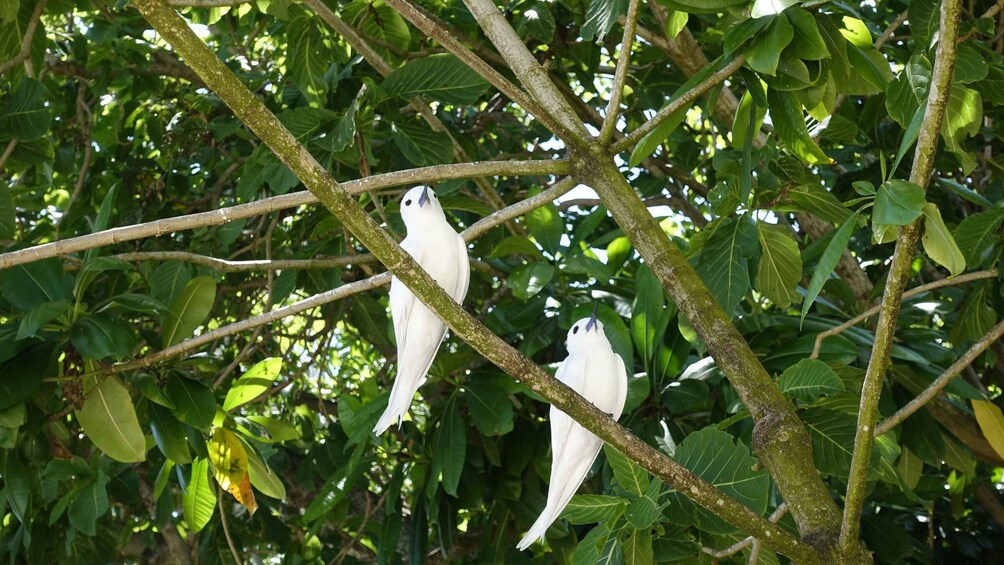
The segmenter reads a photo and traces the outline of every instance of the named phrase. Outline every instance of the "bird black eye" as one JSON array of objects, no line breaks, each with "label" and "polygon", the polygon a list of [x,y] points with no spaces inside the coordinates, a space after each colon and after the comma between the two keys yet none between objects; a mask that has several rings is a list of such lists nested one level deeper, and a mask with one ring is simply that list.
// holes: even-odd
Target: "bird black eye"
[{"label": "bird black eye", "polygon": [[577,334],[579,327],[578,326],[574,326],[572,332],[573,334]]},{"label": "bird black eye", "polygon": [[411,200],[409,199],[405,201],[405,205],[408,206],[410,206],[411,202]]},{"label": "bird black eye", "polygon": [[434,193],[432,193],[432,197],[438,199],[438,196]]}]

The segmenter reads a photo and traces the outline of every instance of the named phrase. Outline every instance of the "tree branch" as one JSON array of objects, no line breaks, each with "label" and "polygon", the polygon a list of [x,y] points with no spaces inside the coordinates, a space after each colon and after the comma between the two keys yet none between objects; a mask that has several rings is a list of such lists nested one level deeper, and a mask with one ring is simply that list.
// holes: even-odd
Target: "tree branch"
[{"label": "tree branch", "polygon": [[611,145],[610,153],[618,153],[630,149],[646,135],[655,129],[665,120],[679,110],[692,104],[696,99],[715,86],[719,84],[739,69],[745,61],[741,55],[735,58],[725,66],[660,110],[657,114],[620,140]]},{"label": "tree branch", "polygon": [[[902,298],[910,272],[916,242],[919,236],[922,217],[911,225],[905,226],[900,230],[888,275],[872,352],[862,389],[857,426],[839,543],[840,551],[848,556],[859,547],[860,521],[874,436],[873,429],[878,413],[878,404],[885,372],[890,360],[891,349]],[[910,181],[926,189],[933,169],[943,119],[951,86],[957,51],[958,22],[961,9],[961,0],[944,0],[941,7],[940,37],[935,59],[925,115],[919,134]]]},{"label": "tree branch", "polygon": [[31,44],[36,30],[41,18],[41,14],[48,0],[38,0],[34,10],[31,15],[22,39],[20,51],[12,58],[4,62],[0,63],[0,74],[4,73],[25,61],[30,56]]},{"label": "tree branch", "polygon": [[[212,211],[116,228],[11,252],[0,254],[0,270],[13,266],[117,243],[162,235],[178,231],[222,224],[279,210],[318,203],[318,198],[306,190]],[[346,182],[341,185],[350,195],[395,186],[439,180],[467,178],[475,176],[532,175],[566,174],[570,165],[564,160],[542,161],[493,161],[441,165],[391,172]]]},{"label": "tree branch", "polygon": [[551,81],[546,71],[532,55],[492,0],[464,0],[465,4],[484,32],[522,84],[536,101],[571,134],[563,136],[564,143],[571,145],[590,137],[588,132],[571,107]]},{"label": "tree branch", "polygon": [[422,32],[439,43],[494,86],[503,94],[519,105],[559,137],[574,139],[573,131],[554,118],[539,104],[523,91],[517,87],[477,55],[463,45],[409,0],[386,0],[386,3],[394,8],[406,19]]},{"label": "tree branch", "polygon": [[443,289],[386,233],[297,141],[294,137],[187,26],[180,16],[159,0],[135,0],[135,4],[143,15],[244,123],[248,125],[352,233],[459,336],[488,359],[640,465],[677,489],[687,493],[695,502],[750,534],[765,540],[772,549],[800,562],[820,563],[818,554],[779,526],[771,523],[668,458],[620,426],[595,406],[555,379],[486,328],[449,297]]},{"label": "tree branch", "polygon": [[621,43],[620,54],[616,66],[610,97],[606,111],[606,116],[599,135],[599,143],[604,146],[611,141],[620,110],[620,102],[626,80],[639,12],[640,0],[630,0],[626,17],[624,21],[624,31]]},{"label": "tree branch", "polygon": [[[961,275],[950,279],[943,279],[922,285],[905,292],[902,296],[903,300],[943,287],[958,285],[973,281],[998,277],[998,272],[995,268]],[[824,339],[837,335],[856,325],[866,319],[880,312],[882,307],[880,304],[837,326],[819,333],[816,338],[813,351],[810,358],[817,359],[820,353],[822,343]]]},{"label": "tree branch", "polygon": [[989,332],[973,345],[934,381],[923,391],[895,413],[877,426],[875,430],[875,436],[883,435],[899,424],[938,395],[942,389],[946,386],[992,344],[1004,335],[1004,321],[1001,321]]}]

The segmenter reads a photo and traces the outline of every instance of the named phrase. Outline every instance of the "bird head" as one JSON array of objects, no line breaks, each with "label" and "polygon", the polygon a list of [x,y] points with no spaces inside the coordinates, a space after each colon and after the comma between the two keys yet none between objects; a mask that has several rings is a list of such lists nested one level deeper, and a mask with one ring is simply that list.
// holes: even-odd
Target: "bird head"
[{"label": "bird head", "polygon": [[401,201],[400,209],[403,220],[407,228],[418,227],[427,222],[444,219],[445,215],[434,191],[428,186],[421,185],[412,188],[406,192]]},{"label": "bird head", "polygon": [[593,314],[589,317],[580,319],[573,324],[567,335],[567,345],[569,352],[580,350],[588,350],[605,343],[606,347],[610,347],[609,342],[606,337],[603,324],[597,318],[597,313],[595,308]]}]

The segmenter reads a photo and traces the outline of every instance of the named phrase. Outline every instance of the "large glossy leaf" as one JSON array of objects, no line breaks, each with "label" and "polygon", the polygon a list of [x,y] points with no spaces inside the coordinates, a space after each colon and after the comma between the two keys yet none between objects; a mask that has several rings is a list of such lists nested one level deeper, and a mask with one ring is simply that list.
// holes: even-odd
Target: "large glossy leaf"
[{"label": "large glossy leaf", "polygon": [[97,520],[107,512],[109,505],[109,499],[106,487],[108,479],[103,472],[99,472],[96,479],[90,480],[76,496],[70,504],[67,510],[67,517],[75,529],[88,536],[95,536]]},{"label": "large glossy leaf", "polygon": [[308,99],[319,103],[327,89],[325,74],[333,62],[335,51],[331,48],[320,20],[312,15],[303,14],[290,19],[288,23],[288,51],[286,59],[286,70],[288,77]]},{"label": "large glossy leaf", "polygon": [[802,274],[802,261],[797,242],[793,238],[789,229],[782,226],[757,222],[757,228],[761,249],[761,256],[757,273],[756,288],[779,307],[784,308],[790,305],[797,297],[796,288]]},{"label": "large glossy leaf", "polygon": [[391,138],[395,144],[408,161],[417,166],[440,164],[452,160],[452,142],[448,134],[432,130],[427,127],[402,123],[391,124]]},{"label": "large glossy leaf", "polygon": [[188,444],[188,439],[185,426],[179,422],[172,412],[166,408],[152,403],[148,405],[152,435],[158,447],[167,458],[179,464],[186,464],[191,463],[192,459]]},{"label": "large glossy leaf", "polygon": [[0,139],[12,139],[21,142],[29,142],[40,138],[49,130],[50,117],[44,96],[44,85],[36,79],[25,77],[20,83],[9,95],[0,99]]},{"label": "large glossy leaf", "polygon": [[768,93],[769,111],[777,134],[789,150],[793,154],[809,164],[826,164],[832,161],[813,140],[807,129],[801,105],[793,93],[770,89]]},{"label": "large glossy leaf", "polygon": [[102,376],[84,377],[84,402],[75,414],[85,434],[100,450],[113,459],[128,463],[145,460],[146,442],[135,411],[129,392],[116,376]]},{"label": "large glossy leaf", "polygon": [[835,372],[827,365],[819,360],[809,359],[804,359],[784,372],[778,380],[778,385],[786,396],[794,397],[806,402],[811,402],[822,395],[845,391],[843,383]]},{"label": "large glossy leaf", "polygon": [[628,0],[589,0],[584,22],[580,32],[583,39],[587,41],[601,41],[616,23],[618,19],[626,13],[628,5]]},{"label": "large glossy leaf", "polygon": [[731,218],[717,228],[703,247],[697,268],[697,272],[709,287],[726,313],[731,314],[750,288],[750,278],[748,260],[755,252],[758,243],[755,224],[747,217]]},{"label": "large glossy leaf", "polygon": [[872,219],[874,223],[885,225],[896,225],[900,226],[910,224],[920,216],[925,204],[925,193],[924,189],[910,182],[901,180],[891,180],[878,187]]},{"label": "large glossy leaf", "polygon": [[994,243],[1000,240],[1002,231],[998,229],[1004,219],[1004,208],[995,208],[968,216],[960,222],[953,233],[955,241],[962,252],[966,263],[972,269],[979,268],[987,262],[990,258]]},{"label": "large glossy leaf", "polygon": [[756,37],[752,43],[743,53],[750,68],[760,73],[772,76],[776,73],[781,53],[793,39],[794,33],[793,27],[785,17],[772,18],[770,25]]},{"label": "large glossy leaf", "polygon": [[56,259],[47,259],[0,270],[0,295],[13,306],[23,311],[28,311],[43,303],[71,299],[71,291],[68,279],[64,275],[60,261]]},{"label": "large glossy leaf", "polygon": [[983,434],[994,450],[1000,457],[1004,458],[1004,415],[999,407],[990,401],[975,399],[971,401],[977,421]]},{"label": "large glossy leaf", "polygon": [[465,387],[464,396],[472,421],[480,433],[488,436],[497,435],[505,435],[513,429],[513,406],[503,385],[502,379],[494,375],[485,375],[473,377]]},{"label": "large glossy leaf", "polygon": [[286,498],[286,491],[282,479],[252,449],[246,449],[248,460],[248,472],[251,484],[262,493],[269,497],[281,500]]},{"label": "large glossy leaf", "polygon": [[210,467],[208,459],[199,457],[195,459],[192,464],[187,490],[183,495],[182,503],[185,519],[190,531],[196,533],[202,530],[211,519],[216,507],[216,495],[209,476]]},{"label": "large glossy leaf", "polygon": [[466,104],[473,104],[488,86],[487,81],[454,56],[449,54],[438,54],[412,60],[389,75],[382,84],[383,90],[388,94],[400,96],[407,99],[417,95],[425,96],[445,103]]},{"label": "large glossy leaf", "polygon": [[175,405],[174,412],[178,419],[203,431],[208,431],[213,422],[217,407],[215,398],[211,389],[201,383],[182,377],[173,377],[168,382],[166,388],[167,394]]},{"label": "large glossy leaf", "polygon": [[433,463],[433,473],[441,478],[444,491],[448,494],[457,496],[457,488],[464,466],[467,448],[466,433],[466,427],[456,401],[451,401],[446,407],[436,433],[435,456]]},{"label": "large glossy leaf", "polygon": [[522,300],[528,300],[537,294],[552,280],[555,270],[550,264],[544,263],[529,263],[519,267],[510,274],[506,282],[507,287],[512,291],[513,295]]},{"label": "large glossy leaf", "polygon": [[282,358],[276,357],[271,357],[258,362],[242,375],[230,388],[223,404],[224,411],[230,411],[256,398],[269,389],[277,378],[282,368]]},{"label": "large glossy leaf", "polygon": [[367,36],[400,48],[407,48],[411,38],[410,30],[408,25],[400,14],[382,0],[371,2],[357,0],[342,7],[342,17],[358,29],[362,30]]},{"label": "large glossy leaf", "polygon": [[[732,436],[713,427],[708,427],[687,436],[677,447],[674,458],[681,464],[703,479],[759,514],[766,510],[770,479],[766,472],[756,464],[756,460],[742,442],[736,442]],[[674,492],[670,494],[670,504],[666,512],[674,524],[693,525],[706,532],[724,534],[736,532],[735,528],[701,508],[681,493]]]},{"label": "large glossy leaf", "polygon": [[555,255],[560,246],[561,238],[565,232],[565,225],[556,206],[551,204],[535,209],[527,214],[527,227],[537,243],[543,247],[550,255]]},{"label": "large glossy leaf", "polygon": [[653,365],[657,362],[657,352],[664,339],[669,322],[675,314],[675,306],[671,305],[667,306],[664,291],[659,280],[655,276],[647,265],[640,265],[635,275],[636,293],[630,325],[632,340],[647,372],[651,374]]},{"label": "large glossy leaf", "polygon": [[70,339],[76,349],[84,358],[98,360],[110,357],[121,358],[130,354],[138,341],[138,337],[131,326],[125,321],[98,313],[89,315],[78,320],[70,329]]},{"label": "large glossy leaf", "polygon": [[631,493],[641,497],[649,486],[650,482],[648,473],[643,469],[614,448],[607,444],[605,444],[603,449],[608,463],[613,471],[615,479],[622,488]]},{"label": "large glossy leaf", "polygon": [[191,336],[198,327],[203,324],[210,312],[216,296],[216,283],[211,277],[201,276],[190,280],[174,301],[164,323],[162,335],[162,346],[167,347],[177,344]]},{"label": "large glossy leaf", "polygon": [[572,497],[560,516],[573,524],[585,524],[601,522],[614,518],[624,511],[628,503],[626,499],[617,496],[580,494]]},{"label": "large glossy leaf", "polygon": [[924,233],[921,241],[926,254],[933,260],[948,269],[952,276],[962,273],[966,268],[966,259],[944,222],[937,206],[933,204],[926,204],[923,209],[925,220]]}]

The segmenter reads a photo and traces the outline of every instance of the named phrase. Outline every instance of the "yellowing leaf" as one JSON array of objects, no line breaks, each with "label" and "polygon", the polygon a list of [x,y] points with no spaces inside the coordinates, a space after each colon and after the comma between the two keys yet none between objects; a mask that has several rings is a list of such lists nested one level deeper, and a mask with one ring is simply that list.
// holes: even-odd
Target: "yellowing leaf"
[{"label": "yellowing leaf", "polygon": [[977,421],[984,435],[994,450],[999,456],[1004,457],[1004,415],[999,407],[989,401],[975,399],[971,401]]},{"label": "yellowing leaf", "polygon": [[232,482],[227,489],[241,505],[245,507],[250,515],[254,514],[258,506],[252,490],[250,481],[248,475],[247,474],[238,482]]},{"label": "yellowing leaf", "polygon": [[244,480],[248,471],[248,457],[243,445],[234,433],[222,428],[216,428],[212,433],[207,446],[209,460],[212,464],[213,474],[222,488],[230,490],[231,486]]}]

